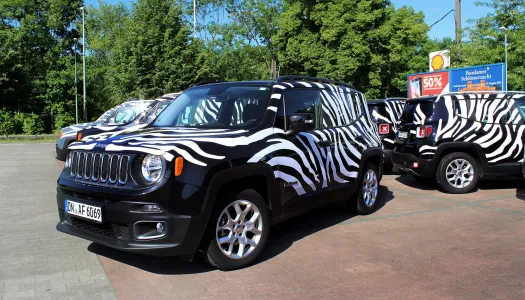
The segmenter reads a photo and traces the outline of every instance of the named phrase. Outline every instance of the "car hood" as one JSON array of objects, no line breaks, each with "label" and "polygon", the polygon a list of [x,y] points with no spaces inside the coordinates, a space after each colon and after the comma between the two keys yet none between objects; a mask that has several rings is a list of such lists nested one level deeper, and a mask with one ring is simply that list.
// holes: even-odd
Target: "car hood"
[{"label": "car hood", "polygon": [[[212,154],[210,150],[217,146],[228,147],[245,146],[263,139],[274,133],[274,129],[270,128],[252,133],[246,130],[240,129],[212,129],[190,128],[145,128],[148,124],[142,124],[119,131],[102,133],[85,137],[81,142],[74,143],[70,145],[69,149],[117,152],[140,152],[149,154],[162,155],[166,160],[171,161],[177,155],[181,155],[187,160],[198,165],[206,165],[205,161],[208,159],[223,159],[226,153],[222,151]],[[198,157],[203,159],[196,159]]]},{"label": "car hood", "polygon": [[61,129],[60,132],[64,133],[62,134],[65,135],[75,135],[77,132],[90,127],[96,126],[100,124],[99,122],[91,122],[87,123],[82,123],[69,126]]}]

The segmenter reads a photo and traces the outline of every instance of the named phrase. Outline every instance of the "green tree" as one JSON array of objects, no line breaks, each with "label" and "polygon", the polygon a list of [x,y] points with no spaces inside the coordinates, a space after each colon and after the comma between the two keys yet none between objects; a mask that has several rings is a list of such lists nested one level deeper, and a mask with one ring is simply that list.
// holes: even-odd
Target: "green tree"
[{"label": "green tree", "polygon": [[469,66],[504,62],[504,34],[499,28],[503,26],[508,29],[508,88],[514,90],[521,90],[525,89],[525,57],[524,53],[525,45],[525,2],[517,0],[486,0],[475,3],[478,5],[488,7],[492,10],[487,16],[471,21],[472,25],[464,30],[464,39],[460,46],[455,48],[455,55],[451,57],[456,60],[459,66]]},{"label": "green tree", "polygon": [[410,61],[427,39],[428,26],[424,22],[424,17],[421,12],[417,13],[411,8],[403,7],[395,11],[389,0],[368,0],[364,1],[354,0],[326,1],[320,2],[304,0],[300,1],[288,1],[279,23],[280,29],[275,39],[277,45],[279,62],[285,73],[290,74],[296,73],[305,75],[326,77],[354,83],[358,89],[366,92],[369,97],[398,96],[406,85],[406,74],[409,70]]}]

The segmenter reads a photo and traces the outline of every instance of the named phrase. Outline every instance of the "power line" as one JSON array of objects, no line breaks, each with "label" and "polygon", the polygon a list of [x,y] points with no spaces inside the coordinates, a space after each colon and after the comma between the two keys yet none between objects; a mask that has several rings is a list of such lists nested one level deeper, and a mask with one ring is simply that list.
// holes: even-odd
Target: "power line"
[{"label": "power line", "polygon": [[453,9],[448,12],[441,18],[435,22],[431,25],[430,24],[429,29],[433,27],[433,26],[441,21],[450,14],[450,13],[456,11]]}]

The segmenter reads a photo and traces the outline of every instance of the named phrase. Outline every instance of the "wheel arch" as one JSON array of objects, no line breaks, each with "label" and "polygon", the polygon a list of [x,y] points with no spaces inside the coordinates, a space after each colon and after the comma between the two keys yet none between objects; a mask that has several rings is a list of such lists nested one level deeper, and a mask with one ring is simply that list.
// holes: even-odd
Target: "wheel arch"
[{"label": "wheel arch", "polygon": [[447,142],[439,145],[435,155],[437,163],[435,167],[436,168],[440,161],[447,155],[456,152],[463,152],[471,156],[478,162],[480,167],[482,171],[487,169],[489,166],[488,162],[485,156],[483,148],[478,144],[474,143],[462,142]]}]

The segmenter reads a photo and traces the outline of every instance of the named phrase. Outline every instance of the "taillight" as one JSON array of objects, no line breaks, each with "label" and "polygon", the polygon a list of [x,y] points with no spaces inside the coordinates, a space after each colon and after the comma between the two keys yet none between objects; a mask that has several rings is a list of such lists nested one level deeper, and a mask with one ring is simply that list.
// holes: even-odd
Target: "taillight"
[{"label": "taillight", "polygon": [[390,130],[390,125],[388,124],[380,124],[379,127],[379,133],[382,134],[388,134]]},{"label": "taillight", "polygon": [[432,125],[428,125],[426,126],[418,126],[416,130],[416,137],[418,138],[422,138],[427,137],[431,135],[433,131],[433,129]]}]

